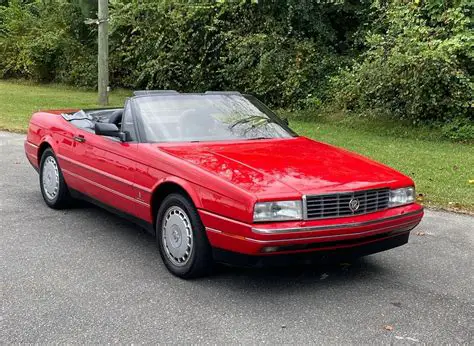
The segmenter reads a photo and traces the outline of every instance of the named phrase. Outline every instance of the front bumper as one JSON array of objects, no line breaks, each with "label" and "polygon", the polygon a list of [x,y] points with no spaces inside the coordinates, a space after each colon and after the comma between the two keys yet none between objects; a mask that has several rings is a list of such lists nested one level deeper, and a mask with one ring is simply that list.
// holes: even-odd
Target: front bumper
[{"label": "front bumper", "polygon": [[314,263],[323,264],[343,262],[349,262],[356,258],[387,250],[406,244],[410,234],[406,232],[396,236],[382,239],[378,241],[364,244],[354,247],[338,248],[331,250],[325,250],[306,252],[281,254],[281,253],[270,255],[249,255],[225,250],[217,248],[213,249],[214,260],[222,263],[239,266],[256,267],[285,266],[297,264],[310,264]]},{"label": "front bumper", "polygon": [[405,206],[399,207],[364,215],[343,218],[307,221],[258,224],[247,224],[226,218],[204,211],[200,211],[200,215],[206,228],[208,238],[212,247],[237,253],[250,255],[273,256],[277,255],[321,251],[330,251],[338,249],[356,248],[381,242],[390,243],[389,239],[408,239],[409,232],[420,223],[423,215],[423,208],[415,203]]}]

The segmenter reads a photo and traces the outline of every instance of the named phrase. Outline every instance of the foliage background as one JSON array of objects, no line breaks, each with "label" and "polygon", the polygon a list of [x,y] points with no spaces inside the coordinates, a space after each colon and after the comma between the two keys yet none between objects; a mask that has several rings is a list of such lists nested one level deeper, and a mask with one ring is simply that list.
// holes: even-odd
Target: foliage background
[{"label": "foliage background", "polygon": [[[441,127],[444,136],[457,140],[474,140],[474,83],[473,78],[474,32],[472,24],[473,1],[457,0],[383,0],[371,1],[341,0],[330,2],[306,0],[228,1],[110,0],[110,63],[112,87],[171,89],[194,91],[226,89],[253,93],[271,106],[290,109],[310,109],[312,115],[322,110],[342,113],[346,116],[388,117],[412,123],[426,123]],[[0,7],[0,77],[29,79],[42,82],[57,82],[86,87],[96,87],[96,26],[83,24],[87,18],[97,18],[96,0],[4,0]]]}]

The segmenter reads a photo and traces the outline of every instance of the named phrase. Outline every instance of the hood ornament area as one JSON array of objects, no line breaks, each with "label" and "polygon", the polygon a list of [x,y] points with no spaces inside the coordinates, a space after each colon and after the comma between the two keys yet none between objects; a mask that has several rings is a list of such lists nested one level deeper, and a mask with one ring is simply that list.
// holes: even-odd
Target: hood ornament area
[{"label": "hood ornament area", "polygon": [[358,199],[356,198],[352,198],[349,202],[349,207],[352,212],[354,212],[358,210],[360,206],[360,203]]}]

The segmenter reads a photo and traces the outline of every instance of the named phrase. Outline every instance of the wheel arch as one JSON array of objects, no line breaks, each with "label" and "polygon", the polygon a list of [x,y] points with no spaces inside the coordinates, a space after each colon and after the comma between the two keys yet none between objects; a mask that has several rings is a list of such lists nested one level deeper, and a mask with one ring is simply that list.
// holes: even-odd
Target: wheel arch
[{"label": "wheel arch", "polygon": [[151,205],[151,218],[153,221],[153,226],[155,230],[157,220],[156,220],[158,211],[162,203],[167,196],[173,193],[179,193],[188,198],[193,203],[196,208],[201,208],[201,202],[196,191],[189,182],[183,181],[176,179],[168,179],[156,185],[152,192]]},{"label": "wheel arch", "polygon": [[54,151],[53,147],[48,141],[44,141],[39,145],[38,149],[37,160],[38,160],[37,165],[38,163],[38,167],[40,167],[41,159],[43,154],[45,150],[49,148],[53,150],[54,153]]}]

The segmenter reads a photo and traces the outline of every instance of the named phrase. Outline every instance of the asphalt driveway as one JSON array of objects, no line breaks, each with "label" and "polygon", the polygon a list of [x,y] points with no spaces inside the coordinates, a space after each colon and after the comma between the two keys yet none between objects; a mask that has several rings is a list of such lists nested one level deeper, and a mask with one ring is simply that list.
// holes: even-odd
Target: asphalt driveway
[{"label": "asphalt driveway", "polygon": [[23,135],[0,133],[0,257],[1,285],[0,340],[1,344],[18,342],[41,343],[171,342],[246,343],[274,342],[283,343],[474,343],[474,217],[440,212],[428,211],[421,225],[413,232],[408,245],[347,264],[266,270],[223,268],[214,277],[192,281],[183,281],[169,274],[162,263],[152,237],[126,221],[95,207],[87,205],[66,211],[55,211],[46,207],[39,192],[37,175],[27,162],[23,152]]}]

